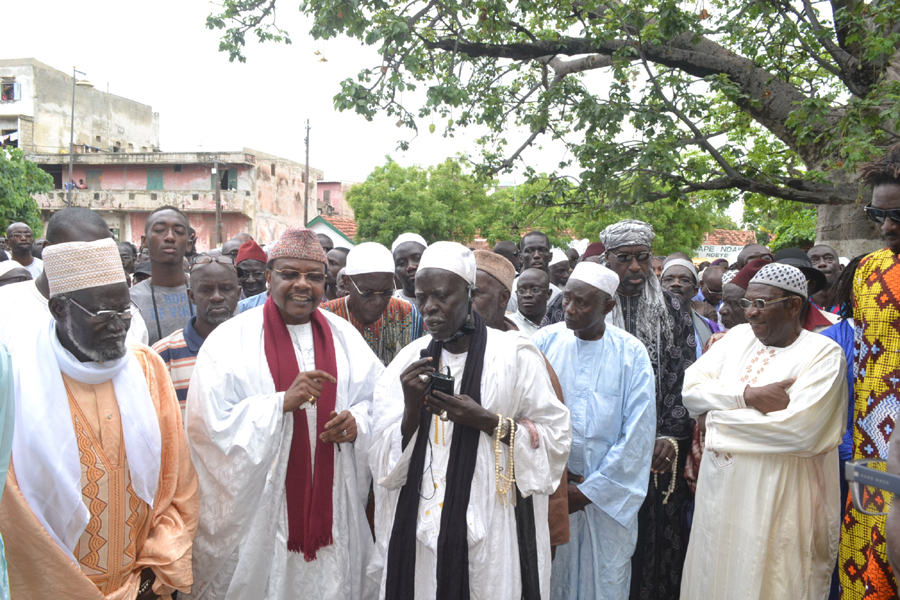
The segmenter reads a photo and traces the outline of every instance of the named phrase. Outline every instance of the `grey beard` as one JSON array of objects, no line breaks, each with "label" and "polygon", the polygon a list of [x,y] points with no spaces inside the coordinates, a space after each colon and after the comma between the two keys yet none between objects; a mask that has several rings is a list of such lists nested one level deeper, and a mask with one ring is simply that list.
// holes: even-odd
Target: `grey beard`
[{"label": "grey beard", "polygon": [[127,350],[124,342],[120,344],[115,348],[104,350],[98,350],[89,348],[80,343],[80,342],[74,334],[71,320],[66,320],[66,331],[69,338],[78,350],[93,361],[100,363],[117,360],[121,358],[125,355]]},{"label": "grey beard", "polygon": [[210,324],[216,326],[220,325],[230,319],[234,314],[229,314],[221,316],[215,317],[210,317],[208,309],[206,317],[206,321]]}]

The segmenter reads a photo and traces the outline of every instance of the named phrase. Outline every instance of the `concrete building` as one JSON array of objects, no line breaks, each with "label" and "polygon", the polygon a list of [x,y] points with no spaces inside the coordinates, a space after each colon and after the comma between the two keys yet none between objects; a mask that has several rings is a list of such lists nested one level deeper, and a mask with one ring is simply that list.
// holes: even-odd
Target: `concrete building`
[{"label": "concrete building", "polygon": [[[72,76],[48,66],[32,58],[0,60],[0,142],[19,147],[27,153],[51,154],[68,153],[72,120]],[[108,152],[128,152],[145,153],[159,150],[159,115],[148,105],[114,95],[90,86],[79,85],[75,87],[74,142],[76,153]]]},{"label": "concrete building", "polygon": [[355,217],[352,209],[345,199],[346,194],[349,190],[357,182],[341,181],[319,181],[317,187],[317,209],[319,215],[345,217],[351,219]]},{"label": "concrete building", "polygon": [[[214,163],[219,163],[218,175],[223,216],[223,241],[246,231],[263,244],[273,241],[289,226],[304,224],[304,200],[308,195],[307,220],[318,215],[316,181],[323,179],[322,171],[310,168],[310,182],[305,182],[305,165],[248,148],[226,152],[161,152],[159,146],[159,116],[150,106],[80,84],[75,86],[74,131],[73,205],[94,209],[105,218],[118,240],[139,244],[148,213],[163,205],[175,205],[187,213],[197,233],[197,248],[202,251],[216,246]],[[17,146],[54,178],[54,192],[36,195],[45,223],[54,211],[66,206],[73,85],[72,76],[31,58],[0,60],[0,145]]]},{"label": "concrete building", "polygon": [[[289,226],[303,224],[303,208],[305,165],[250,149],[231,152],[190,152],[94,153],[76,156],[72,180],[86,188],[73,190],[72,205],[92,208],[104,217],[118,240],[127,240],[139,246],[147,215],[159,206],[174,205],[187,213],[197,233],[197,249],[203,251],[216,246],[214,164],[218,162],[224,242],[242,232],[249,232],[261,245],[273,242]],[[66,189],[68,156],[57,154],[34,154],[31,158],[54,177],[55,191],[35,196],[46,222],[53,212],[66,206]],[[321,170],[310,168],[308,218],[316,216],[316,182],[324,176]]]}]

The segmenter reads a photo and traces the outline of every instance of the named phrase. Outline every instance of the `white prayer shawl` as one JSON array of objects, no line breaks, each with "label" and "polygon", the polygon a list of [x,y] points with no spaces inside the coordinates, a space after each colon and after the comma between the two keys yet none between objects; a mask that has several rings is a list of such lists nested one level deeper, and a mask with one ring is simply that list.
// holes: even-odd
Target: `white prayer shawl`
[{"label": "white prayer shawl", "polygon": [[[570,412],[555,396],[543,358],[534,345],[518,332],[502,332],[489,328],[481,386],[482,406],[491,413],[519,419],[526,417],[533,421],[540,436],[539,449],[532,448],[527,431],[519,426],[515,440],[515,474],[517,485],[524,496],[534,496],[533,504],[542,598],[549,598],[550,552],[548,517],[548,496],[555,491],[567,459],[571,442]],[[521,596],[520,565],[512,491],[506,507],[496,492],[493,440],[488,434],[480,434],[475,468],[467,514],[468,528],[470,590],[472,600],[519,600]],[[369,569],[370,576],[380,583],[380,598],[384,597],[383,571],[400,491],[405,482],[417,432],[402,451],[401,424],[404,402],[399,376],[431,341],[430,335],[410,343],[394,359],[378,382],[374,402],[374,442],[370,455],[375,482],[375,502],[376,554]],[[440,422],[431,428],[432,447],[425,461],[430,467],[423,476],[422,488],[426,498],[420,500],[417,529],[415,600],[429,600],[436,597],[436,550],[443,494],[446,487],[447,452],[452,438],[453,422]],[[464,357],[456,355],[455,390],[459,393]],[[508,448],[504,443],[501,459],[505,473]],[[438,443],[449,442],[443,452],[433,441],[437,433]],[[428,496],[429,486],[435,486],[435,495]],[[444,351],[445,361],[453,356]]]},{"label": "white prayer shawl", "polygon": [[[696,506],[681,588],[681,598],[727,598],[731,600],[764,600],[768,599],[819,600],[827,596],[838,549],[840,513],[838,447],[846,428],[847,402],[846,363],[840,346],[826,337],[805,331],[787,348],[766,347],[756,339],[748,323],[734,328],[686,371],[683,392],[684,404],[695,418],[707,412],[707,430],[696,495]],[[791,401],[786,409],[765,414],[744,405],[743,394],[745,386],[761,386],[793,378],[797,380],[787,391]]]},{"label": "white prayer shawl", "polygon": [[[284,393],[276,393],[264,349],[263,310],[249,310],[220,325],[206,340],[197,359],[187,401],[185,421],[193,462],[199,476],[200,520],[193,548],[194,584],[190,598],[275,600],[310,597],[320,600],[369,598],[375,593],[364,588],[365,572],[373,543],[364,512],[371,478],[365,454],[370,442],[370,413],[373,388],[384,367],[349,322],[323,311],[333,334],[338,373],[335,411],[350,410],[357,420],[358,437],[354,444],[342,443],[335,452],[333,499],[333,545],[318,549],[316,561],[306,562],[302,554],[287,550],[287,520],[285,476],[293,432],[293,413],[283,414]],[[315,368],[305,364],[297,351],[301,371]]]},{"label": "white prayer shawl", "polygon": [[121,416],[123,440],[133,487],[138,496],[152,507],[158,486],[161,461],[161,436],[158,420],[142,368],[130,350],[120,359],[101,364],[94,362],[82,363],[61,345],[57,337],[55,320],[49,319],[28,338],[20,340],[16,347],[16,356],[31,359],[14,361],[16,412],[13,458],[19,487],[32,512],[63,552],[74,561],[73,551],[89,521],[89,512],[83,501],[81,461],[62,373],[79,382],[94,385],[112,380]]}]

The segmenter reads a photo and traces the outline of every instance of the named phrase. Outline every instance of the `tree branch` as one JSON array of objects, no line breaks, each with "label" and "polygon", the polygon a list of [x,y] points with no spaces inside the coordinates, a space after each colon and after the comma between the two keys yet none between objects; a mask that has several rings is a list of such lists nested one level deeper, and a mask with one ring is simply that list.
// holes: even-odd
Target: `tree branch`
[{"label": "tree branch", "polygon": [[724,74],[739,86],[744,96],[733,100],[739,107],[810,163],[814,162],[818,149],[811,144],[802,146],[798,144],[793,131],[785,125],[789,114],[808,97],[794,86],[755,66],[753,62],[706,38],[695,39],[692,33],[683,33],[672,37],[667,44],[642,44],[636,41],[619,39],[599,40],[565,37],[555,41],[543,41],[536,43],[487,44],[455,39],[446,39],[425,43],[429,49],[452,50],[458,45],[458,51],[470,57],[491,57],[522,61],[537,60],[547,56],[574,56],[598,54],[609,59],[618,54],[640,51],[651,62],[680,70],[695,77],[702,78]]}]

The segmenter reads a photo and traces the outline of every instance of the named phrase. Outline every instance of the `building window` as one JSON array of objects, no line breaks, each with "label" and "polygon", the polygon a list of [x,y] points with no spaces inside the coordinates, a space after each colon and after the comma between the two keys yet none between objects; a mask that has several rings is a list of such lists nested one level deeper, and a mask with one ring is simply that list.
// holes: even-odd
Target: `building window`
[{"label": "building window", "polygon": [[97,135],[99,136],[95,136],[95,142],[97,143],[101,143],[102,141],[102,140],[101,136]]},{"label": "building window", "polygon": [[[220,183],[220,189],[225,192],[229,190],[233,191],[237,190],[237,169],[221,169],[220,172],[221,176]],[[216,174],[212,174],[211,179],[211,189],[215,190],[215,181]]]},{"label": "building window", "polygon": [[5,78],[0,78],[0,101],[5,102],[13,102],[21,100],[21,84],[15,82],[15,78],[3,77]]},{"label": "building window", "polygon": [[332,194],[331,190],[324,190],[323,193],[323,201],[330,204],[331,200],[331,196]]},{"label": "building window", "polygon": [[275,163],[272,163],[271,166],[271,175],[274,176],[276,175],[276,167]]},{"label": "building window", "polygon": [[[85,170],[85,181],[87,189],[97,190],[101,189],[102,179],[102,170]],[[78,186],[79,182],[76,182],[76,187]]]},{"label": "building window", "polygon": [[147,190],[164,190],[163,181],[163,169],[147,169]]},{"label": "building window", "polygon": [[183,165],[177,164],[175,165],[174,166],[174,172],[179,173],[183,171]]}]

